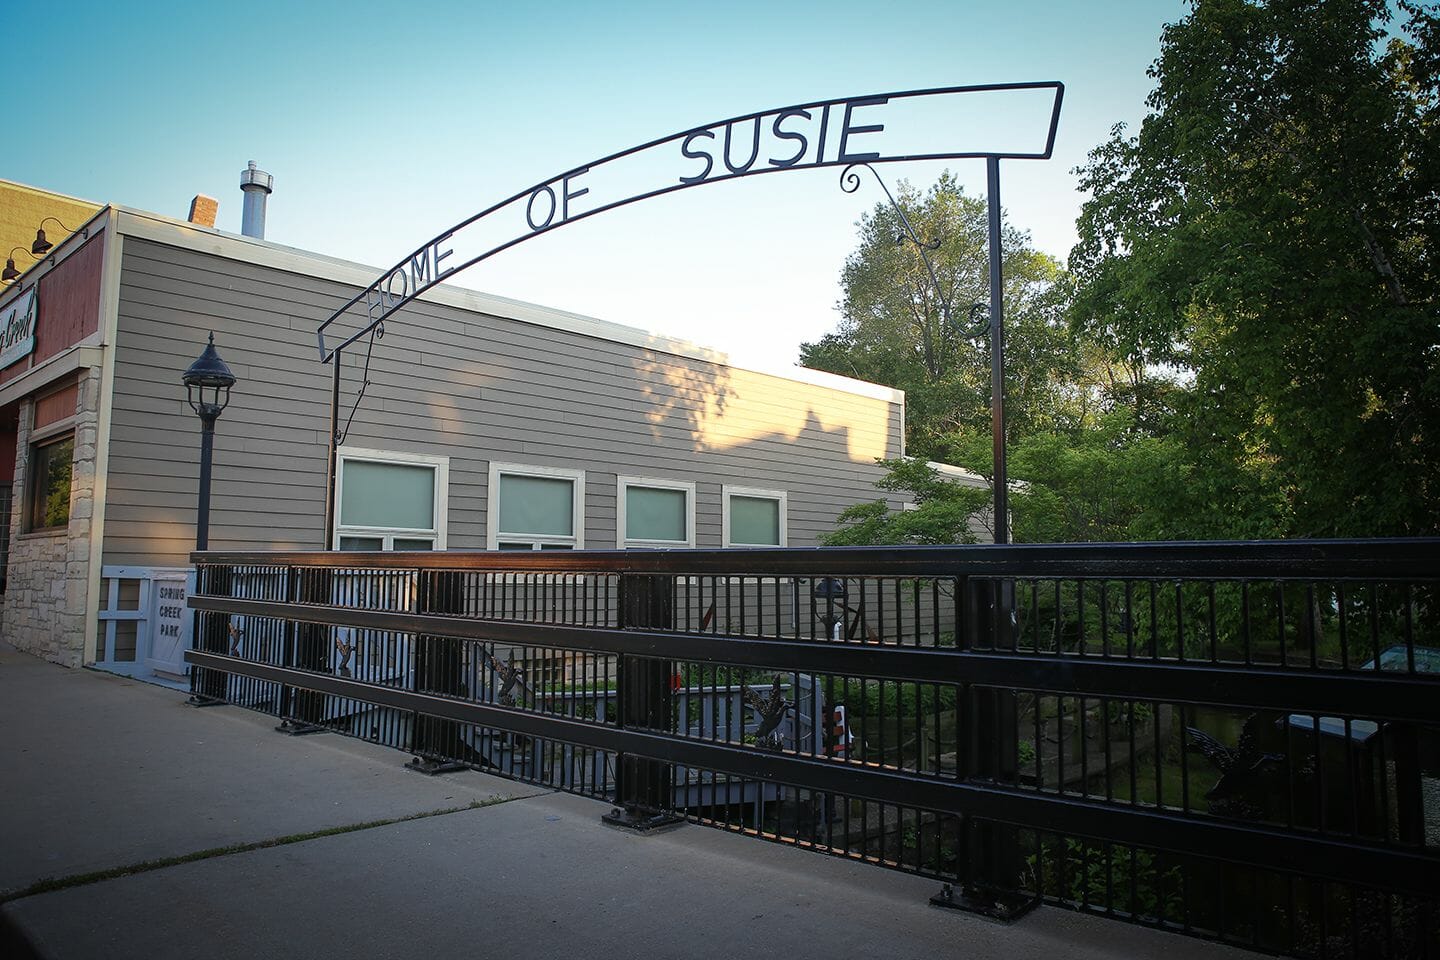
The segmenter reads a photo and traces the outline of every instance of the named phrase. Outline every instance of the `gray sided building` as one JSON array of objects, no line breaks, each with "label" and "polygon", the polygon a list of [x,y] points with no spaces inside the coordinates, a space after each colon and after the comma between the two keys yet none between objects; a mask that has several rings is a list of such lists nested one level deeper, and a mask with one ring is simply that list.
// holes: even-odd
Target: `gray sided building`
[{"label": "gray sided building", "polygon": [[[0,317],[22,301],[35,304],[36,348],[0,371],[0,430],[9,424],[16,453],[3,635],[17,646],[69,665],[92,664],[139,675],[178,676],[189,628],[182,610],[188,553],[194,544],[200,422],[187,406],[180,377],[213,331],[218,350],[240,379],[217,426],[210,547],[219,550],[322,548],[331,370],[317,359],[317,325],[379,274],[375,269],[138,211],[107,207],[0,295]],[[881,497],[877,459],[903,456],[904,397],[895,390],[803,369],[767,373],[729,364],[718,354],[644,331],[444,285],[391,318],[369,362],[368,387],[341,445],[337,527],[331,546],[347,549],[594,549],[817,544],[844,508]],[[344,426],[364,374],[364,349],[345,353],[341,421]]]}]

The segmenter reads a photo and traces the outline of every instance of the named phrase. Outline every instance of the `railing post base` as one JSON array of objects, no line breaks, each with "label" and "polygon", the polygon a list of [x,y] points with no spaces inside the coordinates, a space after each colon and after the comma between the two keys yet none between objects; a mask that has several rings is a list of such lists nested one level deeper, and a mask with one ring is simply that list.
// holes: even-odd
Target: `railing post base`
[{"label": "railing post base", "polygon": [[646,835],[685,823],[684,817],[668,812],[655,812],[636,807],[614,807],[610,813],[602,816],[602,823]]},{"label": "railing post base", "polygon": [[957,892],[952,884],[946,882],[938,894],[929,899],[931,905],[966,912],[997,923],[1008,924],[1015,922],[1039,904],[1039,898],[1013,894],[991,894],[979,888],[965,888]]},{"label": "railing post base", "polygon": [[416,756],[404,764],[405,769],[429,776],[435,776],[447,773],[463,771],[471,768],[468,764],[460,762],[434,758]]},{"label": "railing post base", "polygon": [[315,733],[326,732],[328,728],[318,725],[284,718],[281,723],[274,728],[276,732],[289,736],[301,736]]},{"label": "railing post base", "polygon": [[186,705],[198,708],[210,707],[215,706],[228,705],[228,701],[220,698],[212,697],[197,693],[194,693],[185,701]]}]

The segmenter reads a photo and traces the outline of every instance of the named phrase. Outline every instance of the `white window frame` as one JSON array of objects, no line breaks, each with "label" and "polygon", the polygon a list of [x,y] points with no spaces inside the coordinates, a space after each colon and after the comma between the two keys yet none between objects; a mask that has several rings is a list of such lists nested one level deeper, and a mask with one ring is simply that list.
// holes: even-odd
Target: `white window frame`
[{"label": "white window frame", "polygon": [[[620,475],[617,479],[617,512],[616,545],[621,549],[695,548],[696,497],[696,483],[690,482]],[[627,537],[626,492],[631,487],[685,492],[686,498],[685,541],[660,540]]]},{"label": "white window frame", "polygon": [[[335,500],[335,529],[333,535],[333,548],[339,550],[341,536],[376,537],[382,539],[382,551],[392,551],[394,539],[433,539],[435,550],[446,550],[448,518],[449,457],[341,446],[337,450],[337,470]],[[342,524],[343,485],[344,473],[343,464],[350,461],[432,467],[435,479],[434,512],[434,529],[356,526]]]},{"label": "white window frame", "polygon": [[776,500],[779,504],[778,518],[780,547],[788,547],[788,493],[783,490],[765,489],[725,484],[722,488],[722,526],[724,547],[758,547],[775,546],[768,544],[743,544],[733,543],[731,537],[731,497],[736,496]]},{"label": "white window frame", "polygon": [[[545,545],[569,546],[578,550],[584,548],[585,513],[585,474],[583,470],[492,461],[489,466],[486,527],[487,549],[498,550],[500,541],[511,543],[528,542],[533,550],[539,550]],[[503,475],[572,480],[573,499],[572,518],[573,524],[573,536],[541,535],[499,531],[499,479]]]}]

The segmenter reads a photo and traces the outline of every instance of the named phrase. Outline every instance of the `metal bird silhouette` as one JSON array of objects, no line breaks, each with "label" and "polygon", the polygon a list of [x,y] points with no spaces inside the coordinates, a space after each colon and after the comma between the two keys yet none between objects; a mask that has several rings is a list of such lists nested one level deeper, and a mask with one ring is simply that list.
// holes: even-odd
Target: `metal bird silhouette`
[{"label": "metal bird silhouette", "polygon": [[1260,721],[1259,714],[1252,714],[1246,719],[1235,748],[1228,747],[1215,738],[1193,727],[1187,727],[1186,732],[1189,739],[1186,750],[1202,754],[1222,775],[1205,795],[1208,800],[1221,800],[1241,794],[1254,780],[1285,758],[1280,754],[1259,752],[1256,736]]},{"label": "metal bird silhouette", "polygon": [[498,675],[502,682],[502,686],[497,695],[497,701],[505,706],[515,706],[516,702],[513,693],[515,686],[523,681],[523,668],[516,667],[509,663],[500,660],[493,655],[487,653],[487,658],[490,668]]},{"label": "metal bird silhouette", "polygon": [[341,658],[338,668],[339,674],[348,678],[352,675],[349,661],[357,646],[356,642],[348,642],[337,636],[335,643],[336,650],[341,654]]},{"label": "metal bird silhouette", "polygon": [[744,692],[744,701],[755,710],[761,721],[755,735],[757,744],[777,749],[780,745],[779,737],[773,733],[784,718],[791,705],[784,697],[781,691],[781,678],[775,674],[770,692],[764,698],[747,687]]}]

